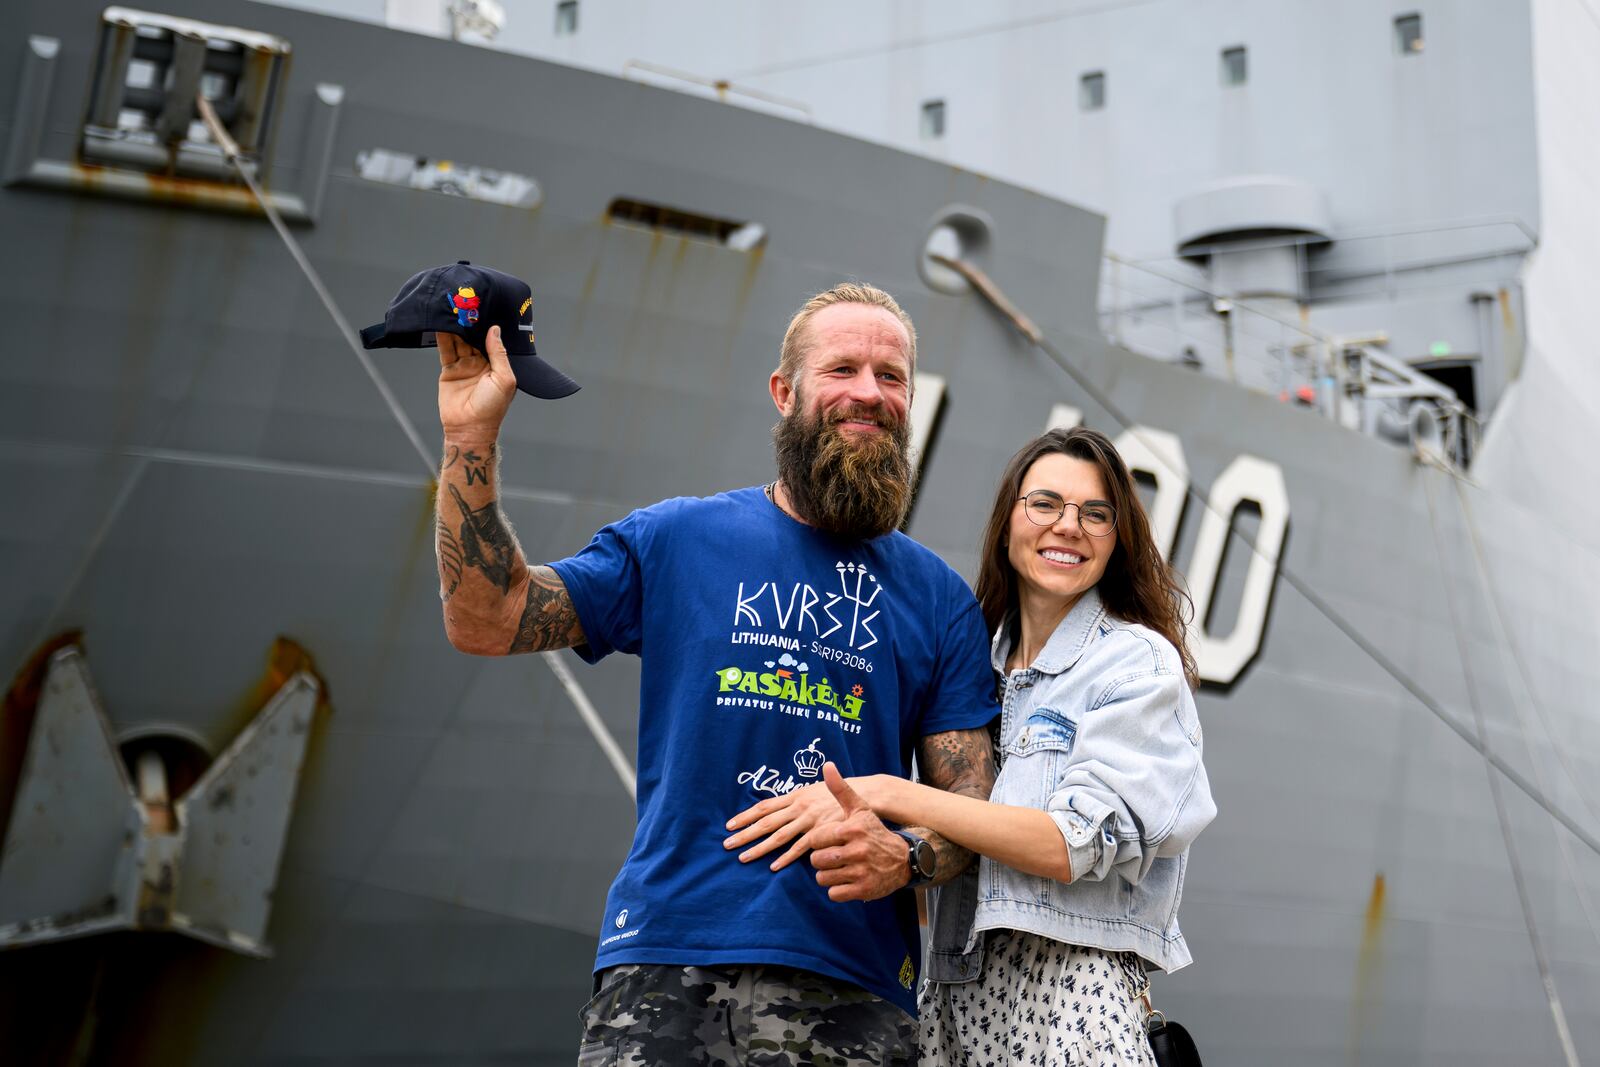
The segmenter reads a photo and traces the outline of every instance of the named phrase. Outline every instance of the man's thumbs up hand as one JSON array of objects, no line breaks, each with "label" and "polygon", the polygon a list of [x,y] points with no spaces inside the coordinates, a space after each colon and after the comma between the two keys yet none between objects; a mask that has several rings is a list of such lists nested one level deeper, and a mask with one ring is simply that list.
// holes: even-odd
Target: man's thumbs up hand
[{"label": "man's thumbs up hand", "polygon": [[829,762],[822,766],[825,784],[845,814],[844,820],[818,827],[807,835],[818,884],[827,888],[830,899],[836,902],[879,899],[906,885],[910,880],[909,848],[904,838],[889,830],[854,789],[845,781],[834,764]]},{"label": "man's thumbs up hand", "polygon": [[832,761],[828,761],[823,764],[822,772],[825,783],[847,818],[861,812],[872,813],[868,804],[853,790]]}]

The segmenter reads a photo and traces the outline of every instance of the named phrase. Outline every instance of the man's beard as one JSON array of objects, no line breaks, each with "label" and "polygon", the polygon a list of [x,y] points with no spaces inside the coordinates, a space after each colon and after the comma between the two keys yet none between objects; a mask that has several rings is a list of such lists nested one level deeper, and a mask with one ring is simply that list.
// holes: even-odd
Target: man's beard
[{"label": "man's beard", "polygon": [[[790,504],[799,517],[825,531],[851,539],[869,539],[896,530],[905,517],[911,499],[912,473],[909,458],[909,430],[906,420],[885,411],[854,408],[808,419],[802,400],[797,393],[794,413],[782,419],[774,429],[777,470]],[[838,424],[846,420],[877,422],[882,432],[841,431]]]}]

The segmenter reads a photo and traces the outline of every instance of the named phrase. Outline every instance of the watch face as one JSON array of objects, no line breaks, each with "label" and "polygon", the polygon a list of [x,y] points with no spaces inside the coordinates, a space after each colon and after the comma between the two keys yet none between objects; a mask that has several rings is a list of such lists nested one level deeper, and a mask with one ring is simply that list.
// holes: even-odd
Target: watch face
[{"label": "watch face", "polygon": [[918,840],[913,847],[911,856],[913,865],[921,877],[930,879],[934,875],[937,862],[937,855],[931,844],[924,840]]}]

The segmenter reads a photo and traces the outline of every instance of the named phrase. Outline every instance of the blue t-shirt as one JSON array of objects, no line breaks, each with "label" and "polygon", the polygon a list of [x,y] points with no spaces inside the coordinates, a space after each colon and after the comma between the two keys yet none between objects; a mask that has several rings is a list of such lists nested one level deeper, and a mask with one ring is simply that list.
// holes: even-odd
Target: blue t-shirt
[{"label": "blue t-shirt", "polygon": [[609,892],[595,970],[624,963],[699,965],[772,963],[806,969],[857,984],[913,1013],[919,944],[913,896],[907,891],[872,902],[832,903],[804,860],[773,874],[766,859],[742,865],[723,845],[726,819],[755,802],[821,780],[821,762],[832,759],[846,776],[910,772],[913,744],[926,734],[985,726],[997,713],[982,614],[963,580],[933,553],[897,531],[865,542],[842,540],[795,521],[753,487],[702,499],[675,499],[638,511],[600,531],[581,553],[553,565],[573,599],[588,644],[575,650],[592,663],[615,650],[642,655],[636,833],[629,856]]}]

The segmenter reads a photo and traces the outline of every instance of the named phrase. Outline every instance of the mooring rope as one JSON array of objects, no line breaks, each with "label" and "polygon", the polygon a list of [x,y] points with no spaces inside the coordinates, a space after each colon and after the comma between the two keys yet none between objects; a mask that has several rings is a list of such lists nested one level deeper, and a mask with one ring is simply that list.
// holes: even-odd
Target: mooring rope
[{"label": "mooring rope", "polygon": [[[371,379],[387,407],[416,452],[431,482],[438,474],[435,459],[360,342],[359,337],[340,310],[336,302],[269,198],[265,195],[209,101],[202,96],[197,98],[197,106],[210,134],[246,185],[337,327],[339,333]],[[541,656],[631,797],[636,796],[636,773],[575,676],[559,658],[559,652],[543,652]],[[440,726],[441,732],[449,726],[460,709],[458,704]]]}]

